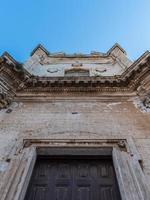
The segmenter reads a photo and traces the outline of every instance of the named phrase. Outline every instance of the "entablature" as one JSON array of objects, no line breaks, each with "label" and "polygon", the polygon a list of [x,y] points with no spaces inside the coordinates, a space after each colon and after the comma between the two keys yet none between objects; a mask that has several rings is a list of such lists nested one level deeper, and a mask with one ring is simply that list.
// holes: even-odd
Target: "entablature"
[{"label": "entablature", "polygon": [[[6,96],[11,96],[12,99],[21,95],[28,96],[28,94],[34,96],[45,94],[43,95],[54,94],[60,95],[61,94],[66,95],[71,94],[80,94],[84,95],[87,93],[89,93],[99,96],[103,93],[110,94],[114,94],[119,92],[123,96],[126,94],[136,94],[143,97],[145,94],[149,93],[150,89],[150,52],[147,51],[120,75],[106,76],[101,75],[93,76],[66,76],[60,77],[58,76],[54,77],[40,76],[36,76],[32,74],[24,68],[24,65],[19,63],[12,58],[7,52],[1,57],[0,62],[0,84],[1,94],[8,94]],[[82,68],[82,64],[80,63],[73,64],[73,68]],[[116,46],[107,54],[110,54],[118,48],[120,48]],[[117,52],[120,51],[125,54],[126,53],[119,49],[117,49]]]}]

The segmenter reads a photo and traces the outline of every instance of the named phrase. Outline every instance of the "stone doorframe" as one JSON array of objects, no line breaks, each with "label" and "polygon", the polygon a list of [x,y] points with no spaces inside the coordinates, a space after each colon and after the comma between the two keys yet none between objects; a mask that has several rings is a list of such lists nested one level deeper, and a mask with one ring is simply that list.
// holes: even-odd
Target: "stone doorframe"
[{"label": "stone doorframe", "polygon": [[[71,139],[65,140],[57,139],[24,139],[22,147],[16,153],[6,173],[3,177],[3,184],[0,188],[0,200],[23,200],[30,180],[35,163],[36,159],[38,155],[60,155],[60,149],[58,152],[57,149],[63,148],[62,155],[66,155],[67,149],[76,149],[80,155],[85,155],[86,151],[82,151],[83,149],[92,150],[92,155],[109,155],[111,154],[117,178],[122,200],[148,200],[150,196],[150,192],[147,183],[146,178],[142,170],[141,165],[142,161],[132,138],[126,139]],[[86,154],[88,156],[88,150]],[[59,152],[59,154],[56,153]]]}]

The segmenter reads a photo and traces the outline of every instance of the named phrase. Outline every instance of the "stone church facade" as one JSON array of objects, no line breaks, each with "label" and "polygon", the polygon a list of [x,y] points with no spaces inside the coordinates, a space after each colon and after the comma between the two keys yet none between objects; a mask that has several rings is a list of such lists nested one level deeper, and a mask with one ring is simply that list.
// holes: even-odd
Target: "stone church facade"
[{"label": "stone church facade", "polygon": [[73,199],[96,200],[100,199],[107,200],[150,200],[150,53],[148,50],[134,62],[128,59],[125,50],[121,48],[117,43],[107,53],[93,52],[90,54],[81,54],[49,53],[42,45],[38,45],[32,52],[30,57],[25,63],[21,64],[13,59],[6,51],[0,58],[0,200],[45,200],[49,199],[54,200],[75,200]]}]

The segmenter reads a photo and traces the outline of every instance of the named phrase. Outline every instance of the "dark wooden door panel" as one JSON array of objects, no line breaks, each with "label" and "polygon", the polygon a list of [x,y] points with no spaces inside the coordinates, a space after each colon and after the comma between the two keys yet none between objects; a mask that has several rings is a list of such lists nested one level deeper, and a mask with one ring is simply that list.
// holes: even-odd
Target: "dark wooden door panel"
[{"label": "dark wooden door panel", "polygon": [[58,159],[38,158],[34,169],[32,177],[29,184],[25,200],[121,200],[120,196],[113,167],[112,161],[108,159],[104,160],[99,159],[90,159],[92,160],[86,159],[83,160],[79,159]]}]

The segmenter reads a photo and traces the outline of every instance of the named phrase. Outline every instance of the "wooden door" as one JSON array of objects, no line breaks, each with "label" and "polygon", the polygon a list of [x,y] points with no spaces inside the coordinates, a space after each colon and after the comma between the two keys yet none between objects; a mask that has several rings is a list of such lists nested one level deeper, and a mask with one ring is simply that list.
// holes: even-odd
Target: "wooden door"
[{"label": "wooden door", "polygon": [[25,200],[121,200],[120,195],[113,166],[112,160],[110,159],[64,159],[58,158],[60,159],[44,158],[38,158],[36,162],[35,166],[26,195]]}]

